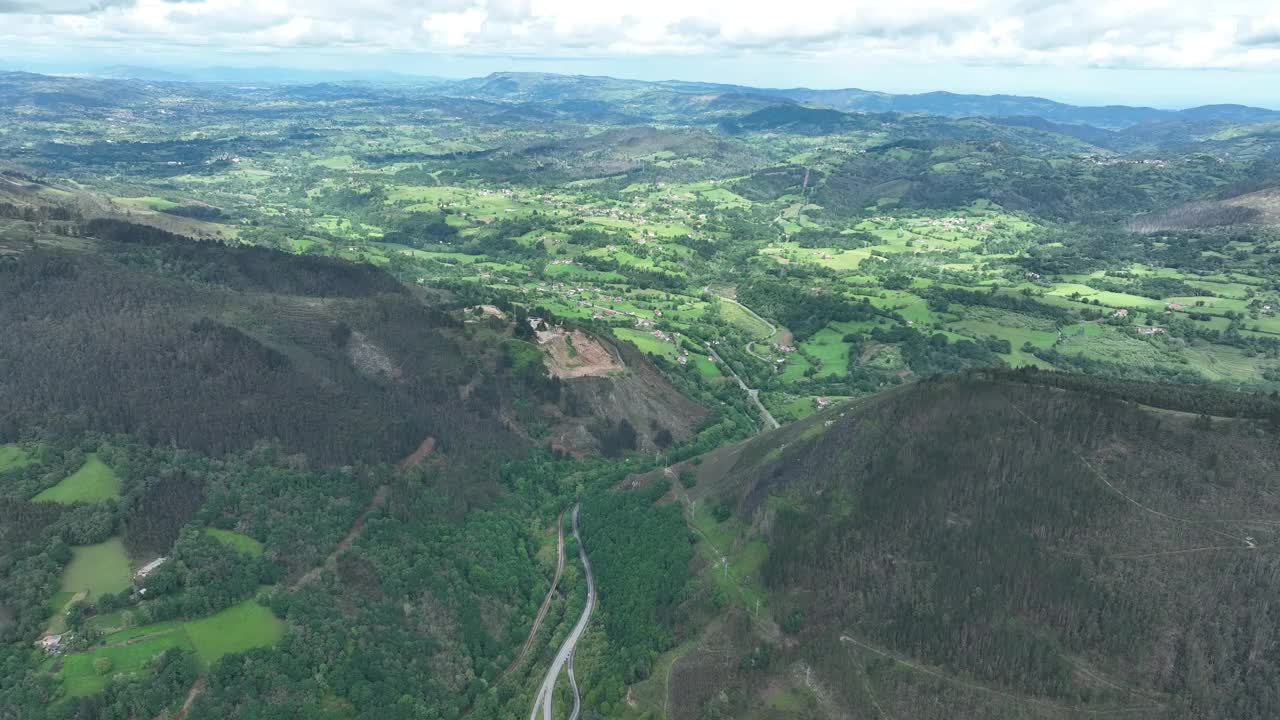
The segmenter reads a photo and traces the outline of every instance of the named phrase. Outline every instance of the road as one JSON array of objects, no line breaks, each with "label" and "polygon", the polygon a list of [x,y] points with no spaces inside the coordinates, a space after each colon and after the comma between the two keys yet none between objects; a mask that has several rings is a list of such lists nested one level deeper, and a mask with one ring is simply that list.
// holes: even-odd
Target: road
[{"label": "road", "polygon": [[[759,411],[765,425],[766,429],[777,429],[780,425],[759,399],[759,391],[747,386],[740,376],[716,352],[712,346],[708,344],[707,349],[709,353],[722,368],[729,372],[739,385],[748,395]],[[779,329],[773,323],[762,317],[746,306],[733,299],[717,295],[718,299],[733,304],[770,328],[765,338],[774,337]],[[748,342],[744,349],[748,354],[773,366],[768,359],[758,355],[753,350],[754,342]],[[710,289],[708,285],[702,290],[706,294],[710,294]]]},{"label": "road", "polygon": [[707,345],[707,350],[720,366],[730,374],[747,394],[758,409],[767,429],[776,429],[781,426],[759,399],[759,390],[748,387],[741,377],[719,356],[712,346]]},{"label": "road", "polygon": [[521,664],[532,645],[549,609],[565,566],[565,554],[562,511],[557,520],[557,565],[552,583],[546,595],[524,644],[511,664],[504,672],[504,676],[509,674]]},{"label": "road", "polygon": [[577,720],[580,709],[580,701],[572,667],[572,659],[578,643],[588,624],[596,603],[596,592],[590,563],[579,533],[578,520],[579,506],[575,505],[572,514],[572,524],[573,534],[578,543],[580,558],[583,565],[587,581],[587,597],[585,606],[577,623],[561,646],[542,683],[531,710],[530,720],[537,720],[540,705],[542,709],[542,720],[553,720],[552,713],[555,685],[562,670],[567,665],[574,698],[574,708],[569,720]]}]

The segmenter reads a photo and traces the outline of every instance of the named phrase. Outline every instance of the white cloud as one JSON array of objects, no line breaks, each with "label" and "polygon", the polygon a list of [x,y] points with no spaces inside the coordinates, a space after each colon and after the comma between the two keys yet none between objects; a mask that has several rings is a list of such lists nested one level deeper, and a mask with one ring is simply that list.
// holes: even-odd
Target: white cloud
[{"label": "white cloud", "polygon": [[1280,69],[1280,13],[1272,0],[1219,0],[1210,15],[1200,4],[1177,0],[929,0],[763,1],[757,0],[365,0],[356,4],[340,0],[0,0],[0,44],[18,48],[91,48],[109,45],[159,49],[194,48],[228,52],[355,47],[381,51],[552,57],[735,56],[781,56],[851,62],[859,60],[1102,67]]},{"label": "white cloud", "polygon": [[472,8],[459,12],[444,12],[433,14],[422,21],[421,25],[430,35],[433,43],[440,44],[453,48],[464,47],[469,44],[471,38],[480,33],[488,17],[484,10],[477,8]]}]

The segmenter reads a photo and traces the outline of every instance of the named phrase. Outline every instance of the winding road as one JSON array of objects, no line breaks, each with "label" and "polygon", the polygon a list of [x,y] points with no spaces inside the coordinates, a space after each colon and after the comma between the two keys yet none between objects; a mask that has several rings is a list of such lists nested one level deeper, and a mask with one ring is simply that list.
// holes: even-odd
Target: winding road
[{"label": "winding road", "polygon": [[[721,367],[728,371],[731,376],[736,380],[741,389],[745,391],[758,409],[765,425],[766,429],[778,429],[780,425],[759,399],[759,390],[749,387],[732,367],[728,365],[709,343],[707,349],[709,353]],[[760,322],[768,326],[770,331],[762,338],[766,339],[777,335],[778,327],[738,301],[721,295],[715,295],[716,299],[733,304]],[[754,341],[747,343],[744,349],[749,355],[772,365],[768,359],[756,354],[753,349]],[[704,294],[711,294],[709,286],[703,289]]]},{"label": "winding road", "polygon": [[596,603],[596,593],[591,565],[580,536],[578,522],[579,506],[575,504],[572,514],[572,526],[573,534],[578,543],[579,555],[584,568],[587,581],[587,600],[579,620],[561,646],[542,683],[531,710],[530,720],[537,720],[540,706],[542,720],[553,720],[552,713],[555,685],[562,670],[567,666],[574,702],[573,709],[569,720],[577,720],[580,710],[580,700],[572,665],[574,652],[588,624]]},{"label": "winding road", "polygon": [[781,426],[759,399],[759,390],[749,387],[737,373],[723,359],[711,346],[707,345],[707,350],[720,366],[734,378],[742,390],[744,390],[760,412],[761,417],[768,429],[776,429]]}]

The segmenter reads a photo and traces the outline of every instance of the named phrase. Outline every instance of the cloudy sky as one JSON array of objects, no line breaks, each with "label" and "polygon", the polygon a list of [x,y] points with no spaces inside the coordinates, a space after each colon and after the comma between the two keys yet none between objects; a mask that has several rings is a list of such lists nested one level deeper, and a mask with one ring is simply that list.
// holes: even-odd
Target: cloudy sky
[{"label": "cloudy sky", "polygon": [[902,92],[933,90],[1035,94],[1079,102],[1118,102],[1174,106],[1213,102],[1244,102],[1280,108],[1280,4],[1272,0],[1216,0],[1211,8],[1191,0],[831,0],[45,0],[0,0],[0,65],[38,69],[59,64],[239,65],[382,70],[448,76],[478,75],[497,70],[543,70],[657,79],[679,78],[774,86],[857,87]]}]

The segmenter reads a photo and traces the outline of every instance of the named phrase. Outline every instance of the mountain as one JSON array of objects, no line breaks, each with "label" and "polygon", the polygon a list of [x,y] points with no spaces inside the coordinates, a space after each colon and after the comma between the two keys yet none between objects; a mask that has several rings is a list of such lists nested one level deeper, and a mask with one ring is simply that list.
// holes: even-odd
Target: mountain
[{"label": "mountain", "polygon": [[1137,106],[1078,106],[1036,97],[1009,95],[981,95],[934,92],[919,94],[896,94],[855,89],[761,88],[737,85],[680,81],[649,82],[605,77],[503,72],[440,86],[441,92],[493,99],[531,101],[587,96],[617,99],[634,97],[659,88],[686,95],[726,94],[747,97],[769,97],[852,112],[929,114],[950,117],[1036,117],[1057,123],[1120,129],[1140,124],[1167,121],[1256,123],[1280,120],[1280,111],[1237,105],[1209,105],[1182,110],[1168,110]]},{"label": "mountain", "polygon": [[[1114,130],[1145,124],[1179,122],[1202,124],[1254,124],[1280,121],[1280,111],[1236,104],[1213,104],[1177,110],[1125,105],[1080,106],[1032,96],[963,94],[940,91],[916,94],[898,94],[857,89],[765,88],[739,85],[682,81],[645,81],[607,77],[530,72],[496,72],[486,76],[459,80],[381,71],[328,71],[282,68],[244,68],[222,67],[164,69],[120,64],[64,78],[64,87],[86,75],[99,79],[157,82],[256,83],[279,86],[327,83],[376,83],[455,97],[464,97],[572,108],[581,101],[649,105],[649,111],[675,112],[680,106],[730,105],[751,113],[782,101],[859,113],[893,113],[938,115],[943,117],[1038,118],[1062,125],[1084,125]],[[25,73],[0,73],[2,77]]]},{"label": "mountain", "polygon": [[1120,106],[1080,106],[1061,103],[1042,98],[1010,95],[973,95],[942,92],[897,95],[856,90],[822,90],[792,89],[775,91],[778,95],[802,102],[818,104],[850,111],[922,113],[956,117],[972,116],[999,117],[1033,116],[1064,124],[1078,124],[1117,129],[1148,122],[1175,120],[1244,122],[1263,122],[1280,119],[1280,112],[1266,109],[1232,105],[1205,106],[1183,110],[1165,110],[1146,107]]},{"label": "mountain", "polygon": [[257,83],[277,85],[327,83],[375,83],[428,86],[448,81],[442,77],[400,73],[383,70],[325,70],[283,67],[233,67],[225,66],[160,68],[136,65],[114,65],[89,70],[83,74],[102,78],[197,82],[236,83]]},{"label": "mountain", "polygon": [[[1001,718],[1081,717],[1112,712],[1135,718],[1272,717],[1280,710],[1280,654],[1274,642],[1280,617],[1270,600],[1280,588],[1280,562],[1271,550],[1280,536],[1275,399],[1048,374],[977,374],[917,384],[844,405],[684,466],[687,477],[670,497],[690,507],[716,508],[699,528],[725,553],[727,596],[759,597],[741,608],[755,619],[734,631],[756,636],[721,646],[736,654],[725,664],[709,657],[739,609],[701,629],[700,648],[671,679],[671,695],[684,707],[716,706],[728,718],[765,703],[781,688],[808,685],[830,717]],[[762,647],[774,654],[757,667],[744,658]],[[1270,415],[1270,421],[1213,417],[1210,413]]]},{"label": "mountain", "polygon": [[[290,255],[260,248],[196,242],[170,232],[115,219],[97,218],[57,230],[92,240],[48,235],[41,242],[0,240],[0,253],[9,260],[0,267],[0,313],[11,341],[0,350],[5,406],[0,412],[0,436],[16,436],[24,428],[53,424],[62,428],[133,434],[153,443],[172,443],[215,455],[246,450],[266,440],[321,465],[400,462],[426,447],[455,456],[458,467],[489,464],[541,444],[577,454],[661,449],[686,436],[706,412],[673,389],[640,353],[604,348],[599,352],[613,355],[608,373],[548,375],[543,359],[550,349],[517,338],[510,319],[481,334],[465,324],[454,305],[420,295],[379,269],[330,258]],[[48,218],[48,209],[5,205],[34,218]],[[512,404],[533,402],[537,409],[516,413]],[[524,424],[542,428],[533,439]]]},{"label": "mountain", "polygon": [[1280,226],[1280,187],[1272,187],[1219,200],[1208,200],[1186,203],[1136,217],[1129,226],[1138,232],[1150,232],[1238,226]]},{"label": "mountain", "polygon": [[681,92],[744,91],[848,111],[869,112],[923,113],[953,117],[1037,117],[1057,123],[1119,129],[1142,123],[1178,120],[1200,122],[1258,123],[1280,119],[1280,111],[1239,105],[1222,104],[1201,106],[1182,110],[1169,110],[1138,106],[1078,106],[1030,96],[960,94],[941,91],[917,94],[897,94],[856,89],[819,89],[799,88],[781,89],[747,88],[731,85],[669,81],[659,84]]}]

